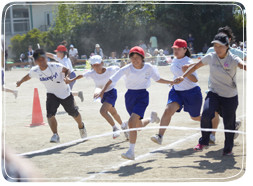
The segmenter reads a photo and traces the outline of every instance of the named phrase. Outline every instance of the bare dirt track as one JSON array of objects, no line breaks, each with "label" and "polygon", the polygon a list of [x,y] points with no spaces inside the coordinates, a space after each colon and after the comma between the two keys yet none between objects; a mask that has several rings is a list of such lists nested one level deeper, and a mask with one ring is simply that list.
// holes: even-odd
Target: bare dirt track
[{"label": "bare dirt track", "polygon": [[[201,152],[194,152],[193,148],[198,142],[200,135],[200,131],[188,130],[177,130],[171,129],[167,130],[164,137],[163,144],[159,146],[151,141],[150,137],[158,132],[158,129],[138,131],[138,136],[135,153],[136,161],[129,161],[122,159],[120,155],[128,149],[129,144],[125,139],[123,133],[118,139],[112,139],[112,135],[75,143],[41,153],[34,154],[26,156],[38,169],[44,177],[41,181],[131,181],[135,182],[142,181],[209,181],[229,181],[237,179],[243,175],[245,171],[246,153],[245,154],[246,140],[245,135],[240,135],[235,141],[234,152],[233,156],[222,156],[222,152],[224,141],[224,133],[218,132],[216,136],[216,144]],[[8,93],[3,93],[3,122],[4,142],[19,154],[55,146],[60,144],[56,144],[48,143],[52,134],[48,125],[36,127],[24,127],[31,123],[33,94],[34,88],[38,88],[44,120],[46,123],[46,91],[43,85],[37,79],[33,79],[18,88],[18,97],[16,100],[12,94]],[[82,90],[84,93],[84,103],[77,96],[75,99],[86,126],[89,136],[104,134],[112,131],[110,126],[99,113],[99,109],[102,104],[93,101],[94,84],[92,80],[80,79],[74,86],[74,90]],[[148,90],[150,94],[150,103],[145,113],[145,117],[149,117],[150,111],[157,111],[160,117],[163,113],[167,100],[170,88],[166,85],[153,82]],[[76,123],[60,106],[56,117],[58,121],[58,129],[61,140],[60,145],[80,138]],[[245,84],[245,75],[242,70],[238,69],[237,76],[239,99],[239,105],[237,111],[237,117],[242,119],[242,126],[239,131],[246,131],[245,91],[243,88]],[[117,83],[118,97],[116,104],[116,108],[121,117],[124,121],[128,120],[129,116],[125,108],[124,99],[124,95],[126,91],[124,80],[122,79]],[[187,113],[181,111],[181,113],[176,113],[173,118],[170,126],[187,127],[200,127],[199,122],[192,121]],[[5,73],[6,87],[15,88],[15,82],[28,73],[28,69],[15,69]],[[199,81],[204,100],[206,94],[209,71],[209,67],[204,67],[198,71]],[[168,79],[172,79],[172,75],[169,69],[169,65],[164,67],[158,67],[161,77]],[[224,129],[221,117],[219,129]],[[82,74],[82,71],[77,71],[76,74]],[[156,124],[151,124],[148,126],[159,126]]]}]

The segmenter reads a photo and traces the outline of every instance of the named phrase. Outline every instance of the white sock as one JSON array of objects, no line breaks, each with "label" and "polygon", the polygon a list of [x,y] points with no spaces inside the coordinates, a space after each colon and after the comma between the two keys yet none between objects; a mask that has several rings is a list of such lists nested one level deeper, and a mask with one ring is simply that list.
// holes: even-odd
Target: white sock
[{"label": "white sock", "polygon": [[117,126],[115,125],[111,128],[116,129],[117,129]]},{"label": "white sock", "polygon": [[133,153],[134,152],[135,144],[131,144],[130,142],[129,150]]},{"label": "white sock", "polygon": [[121,125],[122,128],[125,128],[126,124],[123,122]]}]

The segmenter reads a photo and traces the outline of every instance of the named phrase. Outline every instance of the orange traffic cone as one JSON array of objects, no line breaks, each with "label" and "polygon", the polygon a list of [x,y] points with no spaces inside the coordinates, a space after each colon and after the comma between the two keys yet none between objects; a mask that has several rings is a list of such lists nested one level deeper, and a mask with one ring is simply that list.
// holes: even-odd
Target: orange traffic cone
[{"label": "orange traffic cone", "polygon": [[38,89],[36,88],[34,88],[34,95],[33,104],[32,119],[32,123],[28,126],[32,127],[37,126],[44,125],[47,124],[43,122],[43,118],[42,113],[40,102],[38,91]]}]

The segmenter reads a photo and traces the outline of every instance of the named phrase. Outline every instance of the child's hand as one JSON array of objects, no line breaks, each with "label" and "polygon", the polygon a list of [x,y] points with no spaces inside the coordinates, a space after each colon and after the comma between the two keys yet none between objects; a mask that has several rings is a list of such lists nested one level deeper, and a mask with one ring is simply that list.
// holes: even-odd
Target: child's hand
[{"label": "child's hand", "polygon": [[99,93],[95,93],[94,95],[94,99],[98,99],[100,97],[102,100],[104,93],[102,91]]},{"label": "child's hand", "polygon": [[183,66],[182,65],[182,70],[183,72],[187,71],[187,69],[191,66],[187,64]]},{"label": "child's hand", "polygon": [[185,78],[181,76],[175,79],[173,84],[177,84],[181,83],[184,79]]},{"label": "child's hand", "polygon": [[65,83],[67,84],[71,83],[71,79],[70,79],[67,77],[65,77],[64,80]]}]

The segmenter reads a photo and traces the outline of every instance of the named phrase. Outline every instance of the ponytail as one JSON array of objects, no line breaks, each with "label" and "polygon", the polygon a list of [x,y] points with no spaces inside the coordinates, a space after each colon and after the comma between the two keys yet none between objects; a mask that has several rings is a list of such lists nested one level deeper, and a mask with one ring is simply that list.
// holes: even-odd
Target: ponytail
[{"label": "ponytail", "polygon": [[187,50],[185,54],[185,56],[190,57],[191,57],[191,54],[189,48],[188,47],[186,48]]}]

